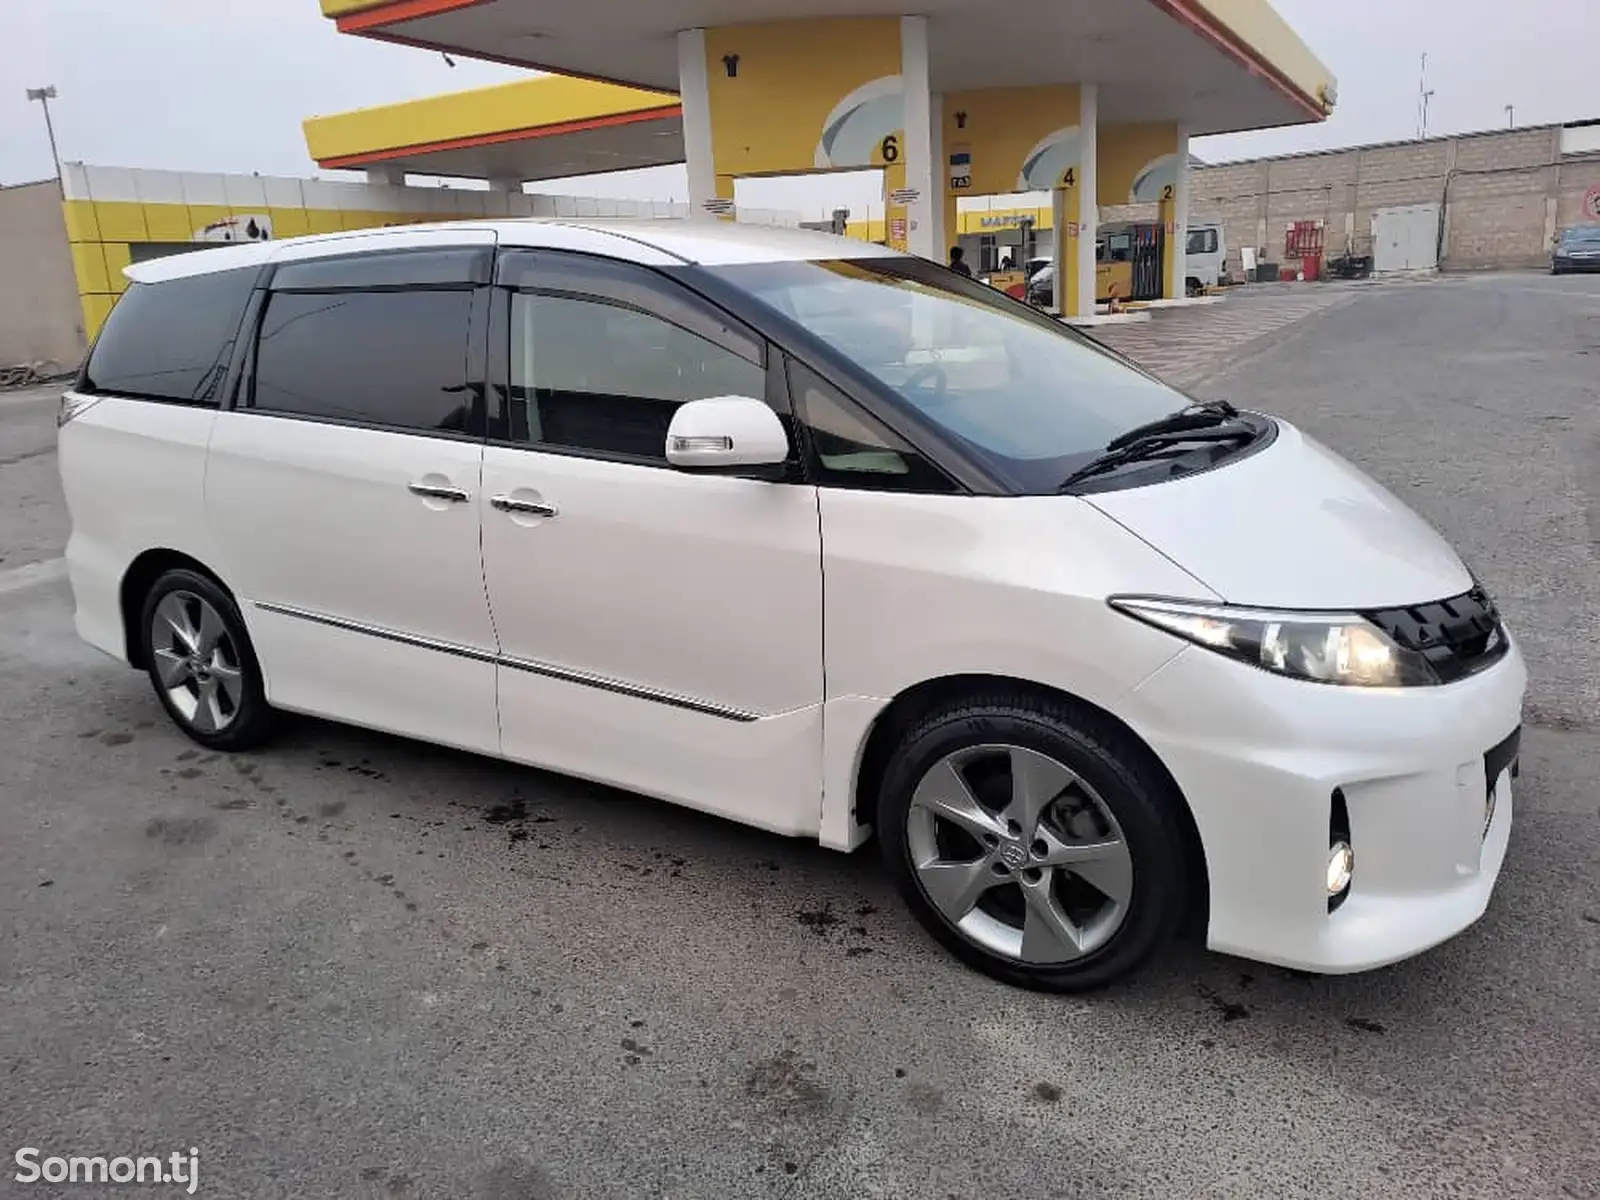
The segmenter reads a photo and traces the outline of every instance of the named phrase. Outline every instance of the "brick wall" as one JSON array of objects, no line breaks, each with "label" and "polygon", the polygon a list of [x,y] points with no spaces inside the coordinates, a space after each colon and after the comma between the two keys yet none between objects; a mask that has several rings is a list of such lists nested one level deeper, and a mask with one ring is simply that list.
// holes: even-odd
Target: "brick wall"
[{"label": "brick wall", "polygon": [[1268,262],[1282,259],[1286,228],[1295,221],[1323,220],[1326,252],[1370,253],[1373,213],[1384,208],[1444,202],[1447,212],[1443,267],[1461,269],[1539,265],[1548,260],[1549,234],[1555,227],[1580,221],[1583,196],[1589,187],[1600,184],[1600,156],[1570,157],[1558,167],[1561,127],[1543,126],[1199,167],[1193,178],[1191,212],[1195,220],[1222,220],[1229,249],[1227,269],[1240,272],[1240,247],[1257,245]]}]

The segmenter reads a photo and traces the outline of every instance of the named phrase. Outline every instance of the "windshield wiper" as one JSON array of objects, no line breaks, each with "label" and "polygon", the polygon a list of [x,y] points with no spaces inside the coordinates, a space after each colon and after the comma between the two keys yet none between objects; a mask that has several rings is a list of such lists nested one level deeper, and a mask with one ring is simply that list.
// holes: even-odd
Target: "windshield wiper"
[{"label": "windshield wiper", "polygon": [[1211,403],[1195,404],[1129,430],[1108,442],[1104,450],[1112,451],[1135,443],[1152,435],[1207,429],[1223,425],[1238,415],[1238,411],[1225,400]]},{"label": "windshield wiper", "polygon": [[[1180,445],[1249,442],[1257,436],[1259,430],[1247,424],[1231,421],[1217,412],[1197,426],[1187,420],[1176,425],[1153,422],[1134,441],[1125,441],[1126,435],[1114,440],[1099,454],[1067,476],[1058,487],[1058,492],[1064,492],[1080,482],[1132,462],[1154,457]],[[1184,413],[1186,419],[1203,414]],[[1180,414],[1173,414],[1167,421],[1175,421]]]}]

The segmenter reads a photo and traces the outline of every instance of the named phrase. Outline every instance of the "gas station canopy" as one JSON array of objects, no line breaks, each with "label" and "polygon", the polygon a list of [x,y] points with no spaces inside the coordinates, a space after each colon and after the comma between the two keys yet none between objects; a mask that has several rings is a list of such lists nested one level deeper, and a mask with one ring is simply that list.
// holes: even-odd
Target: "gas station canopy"
[{"label": "gas station canopy", "polygon": [[[1194,136],[1322,120],[1334,101],[1332,76],[1265,0],[1040,0],[1002,4],[987,0],[920,0],[915,10],[927,17],[929,84],[938,92],[1047,85],[1068,81],[1098,86],[1100,122],[1178,121]],[[675,91],[679,86],[678,32],[684,29],[850,17],[896,17],[908,11],[909,0],[588,0],[580,5],[543,0],[322,0],[323,12],[347,33],[641,88]]]},{"label": "gas station canopy", "polygon": [[311,157],[324,169],[386,167],[412,173],[469,178],[524,180],[551,179],[683,162],[682,107],[676,95],[557,76],[542,76],[514,83],[310,119],[303,124]]},{"label": "gas station canopy", "polygon": [[516,93],[493,89],[307,123],[308,142],[320,164],[486,177],[500,190],[520,190],[524,180],[685,161],[691,214],[701,219],[737,220],[740,179],[867,169],[880,170],[884,197],[884,245],[939,260],[959,226],[963,198],[1048,191],[1061,311],[1088,318],[1108,287],[1095,230],[1102,205],[1155,204],[1156,218],[1140,227],[1128,260],[1131,297],[1175,299],[1196,286],[1185,265],[1189,208],[1189,144],[1191,137],[1323,120],[1336,102],[1334,79],[1265,0],[915,0],[824,0],[320,0],[340,31],[553,72]]}]

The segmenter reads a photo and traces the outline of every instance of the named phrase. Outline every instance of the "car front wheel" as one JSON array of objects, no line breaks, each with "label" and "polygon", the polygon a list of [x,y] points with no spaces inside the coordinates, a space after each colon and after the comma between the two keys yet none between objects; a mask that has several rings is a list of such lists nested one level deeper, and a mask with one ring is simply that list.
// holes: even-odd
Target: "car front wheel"
[{"label": "car front wheel", "polygon": [[236,751],[260,745],[272,732],[274,714],[266,702],[261,671],[238,609],[227,593],[208,577],[189,570],[172,570],[158,578],[148,593],[142,611],[144,661],[158,697],[174,722],[192,739],[213,750]]},{"label": "car front wheel", "polygon": [[1100,716],[1067,704],[1025,695],[997,694],[951,705],[925,717],[906,732],[890,758],[880,799],[878,828],[888,869],[921,923],[943,944],[970,965],[1010,984],[1061,993],[1102,987],[1128,974],[1174,935],[1188,900],[1188,869],[1172,786],[1127,734]]}]

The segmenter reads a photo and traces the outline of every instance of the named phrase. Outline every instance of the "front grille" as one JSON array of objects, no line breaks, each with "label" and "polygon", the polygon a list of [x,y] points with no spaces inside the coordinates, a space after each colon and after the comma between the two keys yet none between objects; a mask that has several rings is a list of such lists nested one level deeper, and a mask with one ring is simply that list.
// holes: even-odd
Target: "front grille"
[{"label": "front grille", "polygon": [[1446,600],[1399,608],[1368,611],[1363,614],[1403,648],[1422,654],[1443,684],[1477,673],[1502,658],[1509,646],[1495,606],[1480,586],[1466,593]]}]

